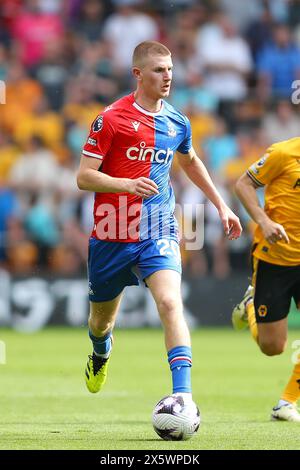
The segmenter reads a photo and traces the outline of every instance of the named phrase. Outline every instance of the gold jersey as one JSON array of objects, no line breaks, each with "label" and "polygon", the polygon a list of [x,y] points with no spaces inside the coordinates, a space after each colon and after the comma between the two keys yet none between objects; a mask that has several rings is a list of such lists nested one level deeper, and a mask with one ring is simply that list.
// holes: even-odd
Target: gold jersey
[{"label": "gold jersey", "polygon": [[300,265],[300,137],[299,137],[273,144],[262,158],[249,167],[247,171],[248,176],[259,186],[266,186],[265,191],[265,205],[264,209],[269,218],[273,221],[283,226],[290,240],[289,244],[282,241],[270,245],[263,236],[261,229],[257,226],[254,237],[254,245],[256,245],[253,255],[257,258],[270,263],[286,266],[296,265]]}]

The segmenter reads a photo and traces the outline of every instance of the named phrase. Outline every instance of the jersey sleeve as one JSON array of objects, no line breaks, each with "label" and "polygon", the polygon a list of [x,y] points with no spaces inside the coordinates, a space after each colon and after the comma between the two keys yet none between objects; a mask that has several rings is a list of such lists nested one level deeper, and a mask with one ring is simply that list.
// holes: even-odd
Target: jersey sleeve
[{"label": "jersey sleeve", "polygon": [[248,168],[247,172],[248,176],[252,179],[257,186],[263,186],[269,183],[281,174],[284,169],[284,157],[281,151],[276,147],[276,146],[272,146],[268,148],[266,154],[259,160],[254,163]]},{"label": "jersey sleeve", "polygon": [[185,154],[187,154],[190,150],[192,147],[192,142],[191,125],[189,119],[185,116],[184,115],[186,127],[186,131],[185,136],[183,140],[177,149],[180,153]]},{"label": "jersey sleeve", "polygon": [[102,161],[105,157],[109,151],[111,146],[114,135],[114,128],[107,115],[99,114],[93,122],[86,142],[83,148],[82,154],[87,157],[97,158]]}]

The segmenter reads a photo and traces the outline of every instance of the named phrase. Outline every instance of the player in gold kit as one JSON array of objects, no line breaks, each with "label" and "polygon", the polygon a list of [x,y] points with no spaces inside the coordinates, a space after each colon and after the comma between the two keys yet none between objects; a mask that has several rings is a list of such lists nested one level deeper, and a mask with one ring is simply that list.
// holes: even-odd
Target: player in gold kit
[{"label": "player in gold kit", "polygon": [[[254,237],[252,253],[253,269],[252,285],[247,290],[241,303],[234,308],[232,315],[232,321],[235,329],[239,330],[249,326],[252,336],[257,342],[262,352],[269,356],[281,354],[285,348],[287,340],[287,318],[292,298],[294,298],[296,305],[300,309],[300,137],[273,144],[262,158],[251,166],[241,177],[236,184],[237,195],[257,226]],[[273,420],[291,421],[300,423],[300,414],[297,409],[296,405],[300,395],[300,354],[290,379],[277,405],[273,408],[271,416]],[[260,207],[256,192],[257,188],[265,185],[265,208]]]}]

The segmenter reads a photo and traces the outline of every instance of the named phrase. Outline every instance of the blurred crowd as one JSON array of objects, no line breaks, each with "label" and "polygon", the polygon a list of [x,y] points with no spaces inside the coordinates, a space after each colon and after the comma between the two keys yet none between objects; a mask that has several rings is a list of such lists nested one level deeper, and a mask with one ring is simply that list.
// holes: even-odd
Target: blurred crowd
[{"label": "blurred crowd", "polygon": [[292,103],[292,93],[297,91],[297,81],[300,77],[300,0],[159,0],[0,0],[0,80],[6,84],[6,104],[0,104],[0,265],[15,273],[50,271],[54,274],[71,275],[85,270],[88,237],[92,226],[93,195],[77,190],[75,177],[81,153],[91,122],[106,105],[135,88],[131,73],[131,56],[135,45],[144,40],[159,40],[171,48],[174,65],[173,89],[169,101],[189,116],[192,126],[194,147],[205,163],[224,198],[239,213],[245,230],[240,240],[228,243],[223,233],[216,210],[205,201],[201,192],[188,181],[175,162],[173,166],[173,184],[179,204],[205,204],[205,246],[201,251],[181,251],[187,276],[200,277],[210,273],[224,279],[234,269],[246,269],[253,228],[246,213],[240,207],[233,190],[234,183],[250,164],[262,156],[271,143],[299,135],[300,119],[298,107]]}]

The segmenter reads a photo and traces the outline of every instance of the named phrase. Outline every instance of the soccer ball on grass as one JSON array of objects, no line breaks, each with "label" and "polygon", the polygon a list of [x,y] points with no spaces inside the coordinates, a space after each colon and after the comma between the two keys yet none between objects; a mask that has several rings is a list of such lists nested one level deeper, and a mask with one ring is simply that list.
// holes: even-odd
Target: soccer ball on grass
[{"label": "soccer ball on grass", "polygon": [[197,432],[200,424],[200,413],[196,404],[190,399],[185,399],[180,395],[171,395],[163,398],[158,402],[153,411],[152,420],[154,429],[159,436],[165,440],[188,440]]}]

